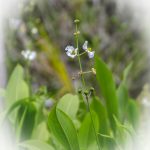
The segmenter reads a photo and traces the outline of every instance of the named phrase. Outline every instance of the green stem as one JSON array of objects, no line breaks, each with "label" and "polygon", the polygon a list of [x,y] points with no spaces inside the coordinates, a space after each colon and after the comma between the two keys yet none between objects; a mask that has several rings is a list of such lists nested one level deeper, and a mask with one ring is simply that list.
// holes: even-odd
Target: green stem
[{"label": "green stem", "polygon": [[[76,46],[78,50],[77,55],[80,68],[81,75],[82,85],[84,89],[86,87],[84,78],[83,74],[87,72],[82,73],[84,72],[83,71],[81,62],[80,57],[83,53],[81,54],[80,55],[79,50],[78,35],[78,26],[76,22],[76,35],[75,33],[76,41]],[[96,140],[99,150],[101,150],[100,144],[98,138],[97,133],[96,135],[96,130],[94,124],[93,117],[92,119],[92,114],[90,108],[90,106],[88,100],[88,95],[84,95],[86,96],[86,99],[88,107],[88,111],[90,114],[90,116],[93,128]]]},{"label": "green stem", "polygon": [[85,74],[92,73],[92,71],[85,71],[87,72],[82,72],[82,74]]},{"label": "green stem", "polygon": [[94,132],[96,140],[98,147],[99,150],[101,150],[101,147],[99,142],[98,135],[97,136],[96,131],[93,119],[91,109],[90,111],[90,107],[88,95],[85,95],[86,98],[88,111],[89,111],[92,124],[92,125]]},{"label": "green stem", "polygon": [[[79,49],[78,36],[78,34],[74,35],[76,36],[76,45],[78,50],[78,54],[77,57],[78,55],[78,59],[80,70],[81,73],[83,72],[83,71],[80,58]],[[82,85],[83,85],[84,88],[85,86],[85,82],[83,74],[81,74]],[[78,31],[78,27],[76,22],[76,34]]]},{"label": "green stem", "polygon": [[83,54],[88,53],[86,51],[78,55],[80,56],[85,55]]},{"label": "green stem", "polygon": [[26,79],[28,86],[29,90],[29,94],[31,94],[32,91],[31,88],[30,75],[30,68],[29,70],[30,66],[30,61],[27,61],[26,66]]}]

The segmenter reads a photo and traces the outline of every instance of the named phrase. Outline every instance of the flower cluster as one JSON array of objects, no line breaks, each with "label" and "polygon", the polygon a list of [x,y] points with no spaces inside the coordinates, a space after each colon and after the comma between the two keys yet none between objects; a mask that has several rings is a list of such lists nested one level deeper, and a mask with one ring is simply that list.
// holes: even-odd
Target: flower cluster
[{"label": "flower cluster", "polygon": [[35,59],[37,54],[35,53],[37,52],[33,51],[26,49],[28,50],[23,50],[21,53],[26,60],[31,61]]},{"label": "flower cluster", "polygon": [[[74,58],[78,55],[81,55],[79,54],[78,53],[78,48],[74,48],[74,47],[69,45],[69,47],[68,45],[65,49],[67,56],[72,57],[70,58]],[[82,47],[83,50],[87,53],[89,58],[93,58],[95,53],[95,51],[94,51],[89,47],[88,46],[88,41],[85,41]]]}]

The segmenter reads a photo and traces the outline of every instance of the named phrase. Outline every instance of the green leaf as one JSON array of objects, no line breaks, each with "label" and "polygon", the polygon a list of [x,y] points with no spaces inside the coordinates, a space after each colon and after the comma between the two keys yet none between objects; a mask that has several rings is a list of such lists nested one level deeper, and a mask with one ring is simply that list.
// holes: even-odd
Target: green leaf
[{"label": "green leaf", "polygon": [[[90,108],[91,106],[91,110],[95,111],[98,117],[99,123],[99,133],[104,134],[108,134],[109,129],[108,122],[108,118],[107,114],[106,109],[99,99],[97,97],[93,97],[93,98]],[[103,146],[104,142],[104,138],[100,136],[99,135],[99,139],[102,146]]]},{"label": "green leaf", "polygon": [[127,79],[127,77],[133,65],[133,62],[131,62],[125,69],[123,73],[123,82],[126,83]]},{"label": "green leaf", "polygon": [[[132,133],[133,133],[131,128],[128,124],[128,126],[123,124],[114,116],[114,119],[119,130],[120,129],[127,131],[132,137]],[[121,133],[123,134],[123,132]],[[123,136],[124,136],[125,135],[123,135]]]},{"label": "green leaf", "polygon": [[73,123],[67,115],[62,111],[58,109],[57,110],[57,117],[60,124],[68,140],[69,146],[70,144],[70,149],[73,150],[81,149],[79,147],[79,145],[77,135],[77,133],[75,127]]},{"label": "green leaf", "polygon": [[137,129],[139,122],[139,115],[140,117],[139,113],[140,115],[139,111],[139,107],[136,101],[131,99],[130,99],[128,104],[127,115],[129,121],[135,129],[136,127]]},{"label": "green leaf", "polygon": [[21,66],[19,65],[17,65],[12,74],[9,80],[6,90],[6,103],[7,107],[10,107],[15,101],[25,98],[29,97],[29,90],[27,85],[23,79],[23,70]]},{"label": "green leaf", "polygon": [[41,141],[42,140],[27,140],[29,141],[25,141],[19,144],[19,146],[24,147],[22,148],[27,148],[29,150],[55,150],[52,146],[46,143]]},{"label": "green leaf", "polygon": [[99,130],[101,134],[107,134],[108,132],[108,121],[106,109],[99,99],[96,97],[94,97],[91,104],[91,109],[96,112],[99,120],[100,130]]},{"label": "green leaf", "polygon": [[98,81],[99,87],[100,85],[101,92],[106,102],[107,110],[110,123],[110,124],[112,128],[114,132],[115,130],[115,123],[113,117],[113,115],[118,116],[118,102],[116,94],[116,90],[115,83],[113,79],[112,74],[111,72],[103,61],[96,56],[95,61],[96,72],[96,76]]},{"label": "green leaf", "polygon": [[7,118],[15,109],[24,104],[29,100],[25,98],[26,99],[22,99],[13,103],[7,110],[6,113],[7,111],[6,116]]},{"label": "green leaf", "polygon": [[[85,117],[83,121],[79,130],[79,141],[81,149],[86,150],[95,143],[96,139],[95,135],[91,118],[90,114],[88,113]],[[92,117],[94,124],[94,128],[95,126],[96,133],[98,133],[99,127],[99,122],[97,114],[93,111],[92,112]]]},{"label": "green leaf", "polygon": [[43,141],[48,141],[49,135],[48,128],[47,130],[47,125],[45,121],[42,121],[39,125],[34,128],[32,136],[32,139],[35,139]]},{"label": "green leaf", "polygon": [[104,134],[99,134],[99,136],[104,138],[105,139],[105,143],[103,147],[104,150],[112,150],[116,149],[116,140],[112,132],[110,132],[110,133],[106,135]]},{"label": "green leaf", "polygon": [[69,116],[70,116],[71,119],[75,119],[76,117],[77,112],[79,108],[79,100],[77,95],[67,94],[66,95],[62,97],[58,103],[57,108],[58,108],[64,112]]},{"label": "green leaf", "polygon": [[56,107],[57,106],[53,107],[48,118],[48,126],[50,130],[52,133],[60,143],[61,145],[62,143],[62,147],[63,146],[68,150],[70,149],[70,147],[67,140],[66,135],[65,135],[61,126],[58,120],[56,113]]},{"label": "green leaf", "polygon": [[129,139],[133,137],[133,135],[134,131],[132,125],[127,122],[126,122],[123,124],[121,123],[119,119],[114,116],[114,119],[116,123],[117,128],[117,132],[115,138],[115,139],[117,142],[118,143],[121,145],[125,144],[128,138]]},{"label": "green leaf", "polygon": [[[33,129],[34,129],[35,121],[36,112],[37,112],[36,108],[33,102],[29,101],[30,102],[27,102],[24,104],[20,106],[19,110],[18,110],[16,123],[17,127],[21,128],[20,127],[20,123],[22,122],[21,129],[18,130],[20,130],[19,132],[21,140],[25,140],[31,137]],[[23,121],[22,119],[23,117]]]},{"label": "green leaf", "polygon": [[62,145],[66,150],[78,150],[80,149],[79,146],[78,142],[77,133],[73,123],[68,115],[63,112],[55,106],[52,110],[49,116],[48,121],[48,126],[50,130],[55,137]]},{"label": "green leaf", "polygon": [[117,91],[118,100],[119,108],[119,117],[122,123],[124,122],[126,114],[128,103],[128,99],[129,99],[128,95],[128,91],[124,83],[122,82],[119,87]]},{"label": "green leaf", "polygon": [[28,99],[23,99],[18,101],[17,101],[7,109],[0,114],[0,124],[4,123],[4,122],[7,118],[7,116],[8,118],[10,114],[14,111],[16,111],[14,110],[20,106],[20,105],[24,104],[27,100]]}]

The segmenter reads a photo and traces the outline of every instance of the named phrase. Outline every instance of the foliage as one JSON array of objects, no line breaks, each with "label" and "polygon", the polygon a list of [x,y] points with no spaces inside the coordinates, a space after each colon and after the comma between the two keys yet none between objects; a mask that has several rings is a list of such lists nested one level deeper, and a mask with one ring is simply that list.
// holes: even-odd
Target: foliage
[{"label": "foliage", "polygon": [[[124,72],[125,78],[119,86],[120,87],[116,87],[113,77],[112,73],[107,65],[96,55],[95,60],[97,82],[100,88],[101,98],[97,97],[93,89],[87,103],[84,99],[86,95],[81,96],[81,92],[74,95],[69,93],[65,95],[53,104],[52,108],[48,109],[44,106],[45,98],[47,98],[48,92],[44,90],[29,94],[27,91],[28,87],[23,78],[23,68],[19,65],[17,65],[12,74],[8,83],[5,94],[5,90],[1,90],[1,96],[6,102],[6,112],[0,116],[1,118],[3,115],[3,122],[1,120],[1,125],[2,125],[5,120],[14,120],[10,122],[12,130],[15,130],[16,136],[16,143],[18,144],[18,148],[22,149],[35,150],[99,150],[100,147],[103,150],[111,150],[117,149],[121,147],[123,150],[123,144],[125,144],[127,139],[132,137],[134,130],[138,125],[139,113],[139,109],[136,101],[131,98],[128,93],[126,82],[127,75],[129,71],[129,66]],[[11,118],[8,117],[15,113]],[[101,143],[99,148],[98,143]],[[89,109],[91,111],[86,111]]]}]

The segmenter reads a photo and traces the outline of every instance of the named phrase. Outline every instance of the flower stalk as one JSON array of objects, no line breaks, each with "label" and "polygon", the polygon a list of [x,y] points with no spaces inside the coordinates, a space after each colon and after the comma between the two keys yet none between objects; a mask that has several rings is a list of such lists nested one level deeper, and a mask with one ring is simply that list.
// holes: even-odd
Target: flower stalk
[{"label": "flower stalk", "polygon": [[[79,47],[78,36],[80,34],[75,34],[76,46],[78,50],[77,52],[78,62],[79,62],[80,72],[84,72],[83,71],[81,63],[80,55],[79,51]],[[79,20],[75,20],[74,22],[75,22],[76,29],[75,33],[79,33],[78,28],[78,26]],[[81,75],[82,85],[84,89],[85,85],[86,87],[84,77],[82,73]]]},{"label": "flower stalk", "polygon": [[[88,41],[85,41],[82,47],[82,49],[85,51],[82,53],[80,53],[79,44],[79,37],[80,31],[78,30],[78,26],[79,20],[76,19],[74,22],[75,24],[75,32],[74,34],[75,38],[76,48],[72,47],[74,46],[68,45],[65,49],[67,56],[68,56],[73,59],[77,56],[79,65],[80,71],[78,74],[81,78],[82,83],[82,87],[81,93],[82,95],[86,100],[87,106],[87,110],[90,114],[91,121],[92,123],[92,127],[93,127],[96,140],[99,150],[101,149],[98,137],[96,131],[94,124],[93,117],[92,119],[92,114],[90,109],[89,98],[91,94],[91,92],[86,91],[83,90],[85,90],[86,90],[86,86],[84,76],[84,74],[91,73],[96,74],[96,72],[94,68],[93,68],[89,71],[83,72],[83,70],[80,57],[81,56],[86,53],[88,54],[89,59],[93,58],[95,53],[95,51],[94,51],[89,47],[88,46]],[[75,79],[75,75],[72,79],[74,80]]]},{"label": "flower stalk", "polygon": [[[80,56],[87,52],[89,57],[89,58],[93,58],[94,54],[93,53],[94,52],[88,51],[92,49],[91,48],[87,48],[87,46],[88,42],[86,41],[83,46],[83,49],[86,51],[80,54],[79,48],[78,35],[80,34],[77,34],[81,32],[79,31],[78,30],[78,26],[79,20],[78,20],[73,21],[75,22],[76,30],[74,35],[75,35],[76,42],[76,46],[78,50],[77,53],[78,60],[80,68],[80,73],[82,82],[82,86],[84,90],[86,87],[84,78],[84,74],[89,73],[93,72],[92,71],[91,69],[91,71],[83,72],[81,61]],[[99,142],[98,135],[97,135],[94,123],[91,110],[90,111],[89,96],[91,95],[87,95],[90,93],[87,91],[84,92],[84,93],[87,104],[87,110],[90,114],[90,118],[91,118],[92,125],[94,132],[96,140],[98,147],[99,150],[101,150],[100,144]],[[91,54],[92,53],[92,56]]]}]

